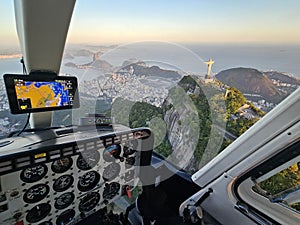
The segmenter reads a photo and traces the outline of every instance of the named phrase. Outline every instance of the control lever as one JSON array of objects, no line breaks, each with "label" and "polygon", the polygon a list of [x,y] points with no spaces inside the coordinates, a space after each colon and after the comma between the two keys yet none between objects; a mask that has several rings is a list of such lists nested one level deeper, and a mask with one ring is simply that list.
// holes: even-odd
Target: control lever
[{"label": "control lever", "polygon": [[131,191],[129,186],[127,186],[126,189],[126,194],[129,199],[131,199],[132,196]]},{"label": "control lever", "polygon": [[187,205],[183,212],[183,222],[186,223],[191,223],[195,224],[196,223],[204,225],[203,218],[203,212],[201,207],[200,206],[210,195],[213,191],[210,187],[199,199],[194,205]]},{"label": "control lever", "polygon": [[187,224],[199,224],[204,225],[203,218],[203,212],[201,207],[197,206],[198,207],[193,206],[189,206],[184,210],[183,215],[183,222]]},{"label": "control lever", "polygon": [[128,197],[128,199],[131,199],[132,197],[131,187],[129,185],[125,185],[124,187],[123,185],[122,194],[123,195],[124,195]]}]

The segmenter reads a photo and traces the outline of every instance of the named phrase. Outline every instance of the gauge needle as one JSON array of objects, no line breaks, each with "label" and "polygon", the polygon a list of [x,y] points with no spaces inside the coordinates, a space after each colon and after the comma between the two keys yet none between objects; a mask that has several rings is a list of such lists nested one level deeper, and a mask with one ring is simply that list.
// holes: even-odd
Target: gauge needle
[{"label": "gauge needle", "polygon": [[114,150],[110,152],[111,155],[115,153],[117,151],[115,150]]},{"label": "gauge needle", "polygon": [[63,165],[63,161],[61,159],[57,162],[60,162],[58,163],[60,166]]},{"label": "gauge needle", "polygon": [[41,214],[40,207],[38,205],[37,208],[38,212],[37,210],[39,217]]}]

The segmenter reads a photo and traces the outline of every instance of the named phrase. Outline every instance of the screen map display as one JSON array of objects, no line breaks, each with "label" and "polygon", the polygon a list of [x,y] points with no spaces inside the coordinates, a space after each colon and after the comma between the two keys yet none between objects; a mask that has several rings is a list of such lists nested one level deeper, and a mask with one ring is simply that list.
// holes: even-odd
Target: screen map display
[{"label": "screen map display", "polygon": [[73,106],[74,97],[74,93],[73,85],[71,81],[59,80],[48,82],[26,81],[16,79],[14,80],[15,88],[18,104],[20,110],[24,110],[30,108],[39,108],[52,107],[69,106]]},{"label": "screen map display", "polygon": [[50,74],[44,74],[41,73],[33,75],[28,75],[6,74],[3,76],[4,78],[6,89],[11,111],[11,113],[16,114],[35,112],[50,111],[55,110],[77,108],[79,107],[79,97],[77,91],[78,87],[77,78],[70,76],[59,76]]}]

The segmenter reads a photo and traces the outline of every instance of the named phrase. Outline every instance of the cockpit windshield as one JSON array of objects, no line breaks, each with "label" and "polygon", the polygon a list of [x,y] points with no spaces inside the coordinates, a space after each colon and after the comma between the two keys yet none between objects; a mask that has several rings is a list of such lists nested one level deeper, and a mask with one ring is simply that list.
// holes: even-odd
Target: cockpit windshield
[{"label": "cockpit windshield", "polygon": [[[231,4],[233,8],[222,2],[219,6],[212,2],[194,1],[187,2],[177,1],[157,1],[149,3],[134,1],[127,2],[119,1],[110,2],[92,1],[77,1],[60,70],[60,75],[77,77],[79,86],[80,108],[52,112],[52,127],[59,127],[95,125],[97,119],[91,120],[92,115],[99,115],[98,122],[119,123],[132,128],[143,127],[150,127],[155,132],[155,150],[178,166],[192,173],[204,165],[296,89],[300,86],[300,71],[297,63],[300,53],[299,34],[296,28],[298,20],[296,8],[280,2],[256,1],[245,7],[242,2]],[[1,76],[6,73],[17,73],[22,74],[21,51],[18,46],[13,13],[13,2],[5,0],[0,3],[4,9],[1,22],[0,69]],[[0,78],[0,137],[4,138],[23,129],[28,115],[11,115],[3,80]]]}]

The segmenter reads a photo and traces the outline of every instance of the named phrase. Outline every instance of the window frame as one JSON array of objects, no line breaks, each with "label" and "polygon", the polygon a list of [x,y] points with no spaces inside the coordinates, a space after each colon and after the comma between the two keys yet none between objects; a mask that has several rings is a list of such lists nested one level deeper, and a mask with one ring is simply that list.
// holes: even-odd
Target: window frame
[{"label": "window frame", "polygon": [[[297,139],[292,142],[278,153],[274,155],[246,173],[238,179],[234,185],[234,192],[238,200],[236,207],[239,210],[247,216],[251,218],[255,214],[262,218],[266,219],[268,221],[272,221],[270,224],[287,224],[294,225],[299,224],[300,218],[300,212],[293,209],[282,203],[278,202],[272,202],[265,196],[253,191],[252,188],[255,184],[254,179],[260,179],[266,175],[271,173],[274,174],[288,167],[288,165],[292,165],[295,159],[299,158],[300,152],[300,138],[299,135]],[[258,224],[269,224],[268,222],[262,222]],[[245,212],[245,207],[249,211]]]}]

